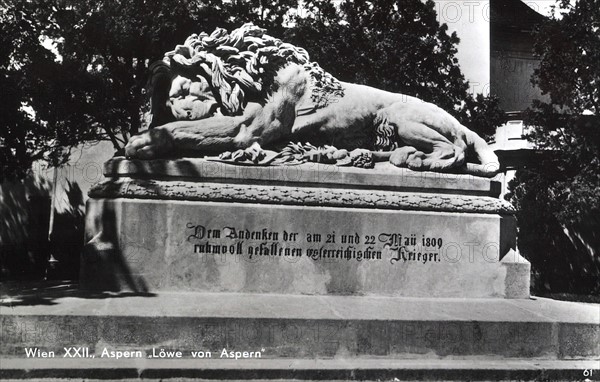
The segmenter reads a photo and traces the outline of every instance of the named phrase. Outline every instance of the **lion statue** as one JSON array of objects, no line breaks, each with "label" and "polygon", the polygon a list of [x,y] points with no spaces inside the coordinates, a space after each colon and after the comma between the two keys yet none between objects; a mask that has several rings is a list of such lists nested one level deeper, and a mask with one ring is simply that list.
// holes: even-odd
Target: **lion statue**
[{"label": "lion statue", "polygon": [[[130,139],[125,148],[126,157],[148,159],[180,155],[199,156],[255,147],[276,148],[291,140],[336,147],[354,156],[369,151],[379,160],[388,160],[396,166],[417,170],[470,173],[474,175],[492,177],[499,171],[498,158],[482,138],[461,124],[448,113],[435,105],[407,95],[393,93],[362,85],[341,82],[310,60],[307,51],[270,36],[262,29],[249,23],[231,32],[218,28],[211,34],[192,34],[185,42],[166,54],[161,64],[153,65],[154,83],[152,98],[153,119],[150,129]],[[476,159],[479,163],[467,163],[467,157]]]}]

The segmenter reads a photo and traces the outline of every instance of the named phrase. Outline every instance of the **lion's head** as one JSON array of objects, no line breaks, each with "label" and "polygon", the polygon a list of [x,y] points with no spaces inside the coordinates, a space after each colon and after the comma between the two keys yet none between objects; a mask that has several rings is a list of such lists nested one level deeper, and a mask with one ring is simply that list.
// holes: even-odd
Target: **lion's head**
[{"label": "lion's head", "polygon": [[242,113],[247,102],[252,99],[260,99],[266,97],[272,89],[273,81],[278,70],[291,63],[302,65],[311,77],[312,100],[317,108],[325,106],[332,95],[343,96],[343,88],[340,82],[311,60],[305,49],[284,42],[266,34],[264,30],[248,22],[230,33],[219,27],[210,36],[206,33],[193,34],[186,39],[183,45],[177,45],[174,50],[166,53],[164,61],[170,66],[174,76],[169,97],[169,106],[176,119],[201,119],[213,115],[219,107],[223,115],[237,115]]}]

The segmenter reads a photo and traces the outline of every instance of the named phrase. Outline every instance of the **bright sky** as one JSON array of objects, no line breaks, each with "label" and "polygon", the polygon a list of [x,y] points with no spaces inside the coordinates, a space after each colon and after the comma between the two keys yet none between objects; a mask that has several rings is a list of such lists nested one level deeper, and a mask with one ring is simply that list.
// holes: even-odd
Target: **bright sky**
[{"label": "bright sky", "polygon": [[535,1],[531,0],[522,1],[537,12],[543,15],[548,16],[550,15],[550,8],[551,6],[556,4],[556,0],[539,0]]},{"label": "bright sky", "polygon": [[[490,45],[489,14],[490,0],[475,1],[467,0],[451,1],[447,0],[434,0],[439,22],[448,24],[449,32],[456,32],[460,39],[457,56],[463,73],[470,84],[470,92],[475,93],[489,94],[490,72]],[[524,0],[523,2],[542,15],[550,16],[550,7],[555,4],[556,0]]]}]

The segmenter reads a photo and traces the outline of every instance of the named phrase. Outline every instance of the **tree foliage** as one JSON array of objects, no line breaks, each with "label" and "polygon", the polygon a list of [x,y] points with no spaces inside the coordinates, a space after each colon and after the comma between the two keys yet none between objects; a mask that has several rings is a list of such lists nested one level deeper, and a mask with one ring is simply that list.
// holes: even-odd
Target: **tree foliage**
[{"label": "tree foliage", "polygon": [[[454,114],[465,124],[488,137],[503,117],[493,99],[469,96],[467,82],[461,72],[456,57],[457,35],[447,33],[447,26],[438,24],[432,1],[349,1],[311,0],[302,2],[304,11],[300,16],[289,10],[299,8],[300,0],[201,0],[197,1],[177,0],[162,2],[139,0],[14,0],[2,6],[0,48],[0,82],[5,90],[0,101],[3,118],[0,124],[2,174],[24,174],[35,160],[43,159],[56,166],[68,160],[70,148],[84,141],[109,139],[116,150],[122,148],[130,136],[139,132],[145,125],[144,112],[148,111],[146,90],[149,65],[194,32],[211,31],[218,26],[233,28],[249,21],[267,29],[269,33],[305,47],[316,62],[341,79],[417,96],[438,105]],[[47,48],[54,43],[53,51]]]},{"label": "tree foliage", "polygon": [[[139,132],[145,122],[143,113],[147,110],[147,97],[145,93],[149,64],[163,57],[164,53],[183,41],[193,31],[211,31],[218,26],[236,26],[249,20],[281,32],[288,8],[296,6],[297,0],[261,1],[177,0],[166,2],[135,0],[15,0],[0,5],[0,84],[4,90],[1,94],[0,151],[1,173],[3,177],[23,176],[35,160],[45,160],[56,167],[68,160],[70,148],[84,141],[97,140],[110,140],[116,150],[122,148],[130,136]],[[45,40],[54,43],[54,51],[41,44]]]},{"label": "tree foliage", "polygon": [[50,23],[39,22],[41,17],[45,17],[43,8],[38,9],[39,4],[22,1],[8,6],[3,3],[0,15],[0,86],[3,90],[0,94],[0,161],[2,165],[1,179],[3,174],[10,176],[19,176],[37,160],[45,160],[55,165],[64,162],[68,156],[64,148],[86,138],[77,128],[81,118],[81,113],[75,113],[71,100],[77,97],[62,86],[62,82],[71,80],[56,61],[54,54],[42,46],[41,41],[46,35],[46,29],[50,27]]},{"label": "tree foliage", "polygon": [[540,291],[552,291],[576,293],[600,293],[600,206],[600,102],[600,0],[580,0],[576,2],[560,0],[550,19],[537,30],[535,52],[542,60],[532,80],[551,100],[547,103],[536,101],[531,109],[527,111],[527,124],[533,127],[530,138],[538,148],[550,153],[539,166],[519,171],[512,185],[512,202],[517,206],[520,230],[520,247],[541,275]]}]

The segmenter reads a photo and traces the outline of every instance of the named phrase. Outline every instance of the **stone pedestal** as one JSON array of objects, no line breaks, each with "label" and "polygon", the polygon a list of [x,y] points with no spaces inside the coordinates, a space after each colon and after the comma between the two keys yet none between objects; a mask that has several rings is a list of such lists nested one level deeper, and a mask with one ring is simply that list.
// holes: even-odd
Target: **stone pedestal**
[{"label": "stone pedestal", "polygon": [[497,198],[501,186],[495,181],[469,176],[410,171],[382,163],[371,170],[315,164],[283,167],[257,167],[237,166],[199,159],[135,161],[116,158],[106,163],[105,173],[108,179],[91,190],[87,208],[86,246],[82,260],[81,284],[87,289],[100,290],[233,292],[323,295],[371,295],[425,297],[486,297],[525,298],[529,296],[529,264],[519,255],[504,259],[509,252],[516,254],[516,227],[511,205]]},{"label": "stone pedestal", "polygon": [[[529,298],[529,264],[516,252],[514,219],[510,205],[498,199],[499,185],[493,181],[465,176],[414,172],[381,165],[372,170],[317,165],[271,168],[240,167],[197,160],[129,161],[117,158],[106,164],[107,181],[93,188],[87,208],[86,243],[82,264],[81,289],[68,293],[56,287],[43,294],[36,287],[2,300],[9,307],[0,313],[0,378],[151,378],[326,380],[503,380],[542,379],[573,380],[597,366],[600,340],[599,310],[595,305]],[[56,353],[54,359],[29,358],[24,348]],[[65,358],[66,350],[85,354],[80,359]],[[228,354],[255,354],[245,359],[230,358]],[[109,357],[111,353],[129,354],[119,359]]]}]

